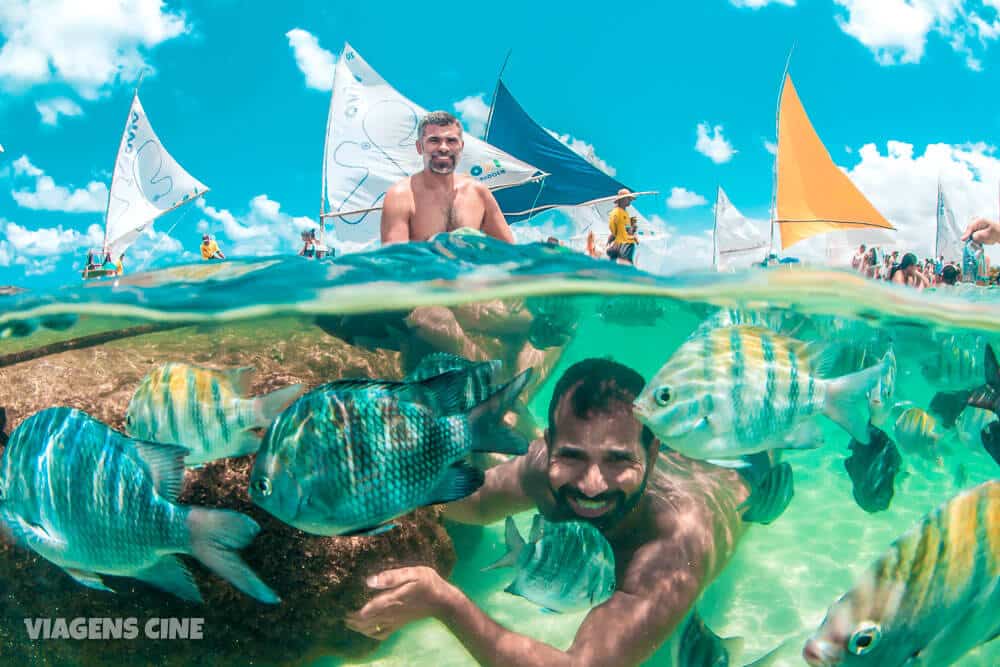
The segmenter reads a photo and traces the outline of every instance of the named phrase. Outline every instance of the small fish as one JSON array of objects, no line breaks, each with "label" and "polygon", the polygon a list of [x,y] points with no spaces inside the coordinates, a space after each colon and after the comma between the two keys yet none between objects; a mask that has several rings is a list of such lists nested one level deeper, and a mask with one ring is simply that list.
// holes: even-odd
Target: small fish
[{"label": "small fish", "polygon": [[857,505],[867,512],[874,513],[888,509],[894,494],[894,482],[901,469],[902,458],[895,445],[885,432],[873,426],[869,426],[869,444],[865,445],[852,439],[848,447],[852,453],[843,463],[852,483],[852,493]]},{"label": "small fish", "polygon": [[956,422],[968,404],[972,391],[968,390],[960,390],[956,391],[943,391],[936,393],[932,399],[927,411],[936,418],[943,428],[947,429],[956,427]]},{"label": "small fish", "polygon": [[822,377],[831,355],[806,344],[757,327],[736,326],[705,332],[688,339],[649,382],[634,403],[634,414],[667,446],[691,458],[721,460],[787,446],[787,437],[797,426],[822,412],[862,442],[867,442],[870,413],[868,395],[886,371],[889,359],[857,373],[833,379]]},{"label": "small fish", "polygon": [[623,326],[655,326],[664,315],[666,311],[658,297],[626,295],[620,295],[607,298],[602,302],[598,309],[598,316],[605,322]]},{"label": "small fish", "polygon": [[126,413],[125,428],[130,436],[144,440],[182,445],[191,451],[185,462],[186,466],[195,466],[222,458],[243,456],[258,451],[262,435],[253,429],[266,429],[279,413],[293,401],[305,388],[297,383],[257,398],[247,398],[254,371],[251,367],[223,371],[179,363],[167,363],[153,370],[144,377],[132,397]]},{"label": "small fish", "polygon": [[1000,480],[993,480],[961,493],[927,515],[919,524],[899,538],[856,582],[855,586],[830,607],[822,624],[805,645],[802,656],[813,667],[853,666],[858,667],[946,667],[974,648],[1000,635],[1000,502]]},{"label": "small fish", "polygon": [[279,519],[306,532],[321,535],[377,534],[393,527],[388,522],[421,506],[449,502],[471,495],[483,482],[483,473],[465,461],[474,450],[523,455],[527,449],[527,440],[501,425],[501,419],[531,378],[530,368],[471,409],[465,403],[466,377],[463,371],[453,371],[416,383],[348,379],[323,385],[302,396],[276,419],[265,435],[251,475],[249,494],[253,502]]},{"label": "small fish", "polygon": [[599,605],[610,598],[615,588],[615,560],[611,547],[598,529],[585,522],[550,522],[535,514],[528,540],[523,539],[511,517],[507,517],[505,527],[506,555],[484,570],[502,567],[515,567],[517,571],[514,580],[504,591],[525,598],[548,611],[562,613],[583,610]]},{"label": "small fish", "polygon": [[931,358],[923,364],[922,369],[924,376],[933,383],[953,389],[958,388],[968,388],[974,386],[983,375],[982,361],[985,342],[982,337],[963,334],[950,334],[943,336],[935,336],[936,340]]},{"label": "small fish", "polygon": [[969,405],[991,411],[1000,417],[1000,367],[991,345],[987,344],[984,353],[984,367],[985,383],[971,393],[968,400]]},{"label": "small fish", "polygon": [[751,495],[737,508],[742,511],[742,521],[768,525],[781,516],[790,503],[794,495],[794,487],[792,470],[789,463],[785,462],[772,467],[755,482],[751,484]]},{"label": "small fish", "polygon": [[260,530],[258,524],[242,513],[175,504],[183,483],[183,458],[187,450],[177,446],[130,439],[79,410],[62,407],[42,410],[22,422],[11,435],[0,465],[0,520],[17,542],[65,570],[78,583],[97,590],[111,591],[101,580],[101,574],[136,578],[188,601],[203,601],[189,571],[174,554],[188,554],[253,598],[269,604],[281,601],[239,557],[236,551],[248,545]]},{"label": "small fish", "polygon": [[696,609],[692,610],[679,633],[679,638],[673,642],[670,664],[674,667],[728,667],[737,665],[736,661],[744,649],[744,640],[740,638],[722,638],[717,635],[706,625]]},{"label": "small fish", "polygon": [[540,350],[563,346],[569,343],[576,329],[580,316],[579,308],[571,297],[561,296],[547,296],[543,297],[530,297],[525,300],[525,308],[533,315],[528,334],[529,342],[536,348]]},{"label": "small fish", "polygon": [[975,450],[979,448],[981,441],[981,433],[988,424],[997,420],[997,416],[991,411],[971,406],[967,406],[959,415],[955,423],[955,428],[958,439],[963,445],[970,449]]},{"label": "small fish", "polygon": [[894,432],[897,442],[903,451],[940,465],[943,463],[940,447],[941,436],[935,419],[922,409],[917,407],[910,407],[903,411],[896,420],[894,426]]}]

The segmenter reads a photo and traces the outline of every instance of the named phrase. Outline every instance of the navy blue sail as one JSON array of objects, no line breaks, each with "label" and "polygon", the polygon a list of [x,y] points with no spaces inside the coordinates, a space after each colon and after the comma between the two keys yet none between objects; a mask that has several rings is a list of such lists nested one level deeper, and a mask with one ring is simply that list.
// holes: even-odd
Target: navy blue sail
[{"label": "navy blue sail", "polygon": [[535,122],[516,101],[501,80],[497,86],[490,123],[485,138],[487,142],[549,174],[545,179],[537,183],[495,191],[494,194],[508,222],[524,221],[533,213],[546,208],[577,205],[596,199],[615,195],[624,185],[592,165]]}]

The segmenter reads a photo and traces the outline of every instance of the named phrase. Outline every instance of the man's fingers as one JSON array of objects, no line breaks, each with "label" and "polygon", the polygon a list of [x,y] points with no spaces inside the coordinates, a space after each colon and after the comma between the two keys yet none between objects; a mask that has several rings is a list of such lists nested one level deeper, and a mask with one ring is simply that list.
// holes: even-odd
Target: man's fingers
[{"label": "man's fingers", "polygon": [[985,230],[989,230],[990,224],[988,220],[981,218],[969,224],[960,240],[967,240],[971,237],[975,238],[975,240],[981,240],[985,238],[985,234],[979,234],[977,238],[975,233]]},{"label": "man's fingers", "polygon": [[404,567],[385,571],[367,578],[366,583],[370,588],[381,589],[395,588],[405,583],[416,580],[421,576],[421,567]]}]

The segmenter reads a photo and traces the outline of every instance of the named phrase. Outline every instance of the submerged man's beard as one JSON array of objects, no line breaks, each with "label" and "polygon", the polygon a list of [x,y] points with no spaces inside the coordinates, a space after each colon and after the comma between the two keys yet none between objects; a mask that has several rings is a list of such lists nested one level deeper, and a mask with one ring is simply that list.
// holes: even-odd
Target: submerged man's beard
[{"label": "submerged man's beard", "polygon": [[[427,161],[427,168],[433,173],[444,175],[446,175],[454,172],[457,166],[457,162],[458,156],[454,154],[436,156],[432,154]],[[435,165],[435,160],[448,161],[451,163],[447,166],[439,166]]]},{"label": "submerged man's beard", "polygon": [[[628,497],[623,491],[617,491],[606,493],[593,497],[589,497],[572,488],[567,484],[552,492],[555,499],[554,516],[553,520],[560,521],[579,521],[589,523],[600,530],[607,530],[613,527],[618,523],[636,507],[644,495],[648,476],[644,476],[643,481],[639,489]],[[600,516],[591,518],[582,516],[576,513],[569,502],[569,497],[593,501],[610,500],[613,504],[612,509]]]}]

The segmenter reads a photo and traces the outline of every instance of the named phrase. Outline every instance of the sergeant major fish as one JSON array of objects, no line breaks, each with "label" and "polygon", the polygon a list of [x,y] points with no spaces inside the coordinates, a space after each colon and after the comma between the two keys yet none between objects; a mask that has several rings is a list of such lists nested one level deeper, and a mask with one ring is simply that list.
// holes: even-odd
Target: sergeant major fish
[{"label": "sergeant major fish", "polygon": [[462,371],[452,371],[415,384],[371,380],[339,381],[320,386],[301,397],[277,418],[266,433],[250,478],[250,500],[284,522],[307,532],[320,535],[375,534],[393,527],[388,522],[421,506],[453,501],[473,493],[483,482],[483,473],[464,461],[472,451],[524,454],[528,442],[500,424],[500,420],[530,379],[529,368],[471,410],[464,402],[465,379]]},{"label": "sergeant major fish", "polygon": [[506,555],[485,570],[503,567],[515,567],[517,572],[513,581],[504,591],[524,598],[551,612],[573,612],[599,605],[611,597],[615,588],[615,560],[611,547],[598,529],[585,522],[549,522],[537,513],[533,519],[528,541],[522,538],[512,518],[508,516],[505,525]]},{"label": "sergeant major fish", "polygon": [[940,448],[941,436],[935,419],[925,411],[917,407],[911,407],[904,410],[895,421],[894,430],[896,441],[904,451],[939,465],[943,464]]},{"label": "sergeant major fish", "polygon": [[424,357],[413,371],[404,378],[405,382],[418,383],[451,371],[464,371],[465,387],[463,393],[466,405],[470,408],[482,402],[495,391],[502,365],[500,360],[492,360],[481,362],[474,362],[459,356],[444,352],[436,352]]},{"label": "sergeant major fish", "polygon": [[802,343],[761,328],[738,326],[708,331],[688,339],[649,382],[634,402],[634,414],[667,446],[691,458],[715,460],[731,459],[747,454],[787,446],[788,435],[821,411],[863,443],[868,443],[867,425],[870,417],[868,394],[884,374],[887,360],[862,371],[834,379],[821,378],[829,356]]},{"label": "sergeant major fish", "polygon": [[42,410],[25,420],[11,435],[0,465],[0,519],[15,540],[66,571],[78,583],[97,590],[112,591],[101,581],[101,574],[136,578],[188,601],[203,601],[190,573],[175,554],[189,554],[242,591],[262,602],[279,603],[277,595],[240,559],[236,551],[248,545],[260,530],[257,523],[241,513],[176,504],[182,485],[184,448],[130,439],[79,410],[61,407]]},{"label": "sergeant major fish", "polygon": [[946,667],[974,648],[1000,635],[1000,514],[1000,480],[994,480],[959,494],[924,517],[919,524],[899,538],[856,582],[853,588],[830,607],[823,622],[804,647],[803,656],[812,667]]},{"label": "sergeant major fish", "polygon": [[295,384],[257,398],[247,398],[254,369],[249,367],[223,371],[180,363],[167,363],[146,374],[132,397],[126,413],[126,432],[133,437],[157,442],[177,444],[188,448],[191,452],[184,463],[193,466],[223,458],[241,456],[256,452],[260,445],[261,435],[252,429],[266,429],[277,415],[303,391],[304,386]]}]

